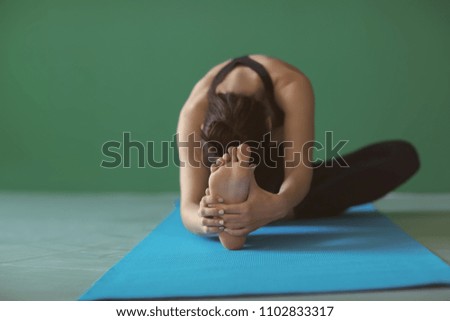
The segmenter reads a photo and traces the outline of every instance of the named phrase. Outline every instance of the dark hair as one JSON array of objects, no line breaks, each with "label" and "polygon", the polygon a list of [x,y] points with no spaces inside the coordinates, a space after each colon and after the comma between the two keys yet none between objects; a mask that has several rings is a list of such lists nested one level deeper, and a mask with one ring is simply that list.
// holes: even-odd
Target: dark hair
[{"label": "dark hair", "polygon": [[[209,103],[201,133],[204,159],[203,159],[205,166],[210,166],[212,158],[220,157],[226,152],[226,148],[230,146],[237,146],[242,143],[250,142],[250,146],[255,147],[251,142],[260,142],[260,147],[262,147],[264,135],[270,131],[267,122],[267,118],[272,116],[272,110],[269,104],[265,101],[252,96],[230,93],[219,93],[209,97]],[[252,149],[252,158],[259,157],[253,153],[260,154],[256,149]]]}]

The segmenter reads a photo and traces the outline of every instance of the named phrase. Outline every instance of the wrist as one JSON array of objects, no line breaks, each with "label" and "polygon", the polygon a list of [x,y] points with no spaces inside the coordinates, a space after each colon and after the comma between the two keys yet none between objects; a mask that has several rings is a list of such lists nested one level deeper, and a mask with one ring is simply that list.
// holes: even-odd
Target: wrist
[{"label": "wrist", "polygon": [[291,205],[289,199],[284,195],[279,193],[277,194],[272,194],[274,195],[273,202],[275,206],[275,212],[276,220],[284,219],[287,215],[288,216],[292,209],[294,205]]}]

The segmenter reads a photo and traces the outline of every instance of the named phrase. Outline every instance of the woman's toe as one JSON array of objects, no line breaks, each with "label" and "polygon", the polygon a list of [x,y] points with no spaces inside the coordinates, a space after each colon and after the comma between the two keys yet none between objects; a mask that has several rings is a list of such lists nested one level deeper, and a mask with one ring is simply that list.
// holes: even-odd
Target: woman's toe
[{"label": "woman's toe", "polygon": [[238,146],[236,154],[237,158],[242,166],[249,166],[249,164],[251,157],[251,153],[250,146],[246,144],[242,144]]},{"label": "woman's toe", "polygon": [[236,162],[238,161],[237,154],[237,149],[236,147],[232,147],[231,150],[231,160],[232,162]]},{"label": "woman's toe", "polygon": [[232,160],[231,159],[231,158],[230,154],[226,153],[222,156],[222,157],[225,162],[226,163]]}]

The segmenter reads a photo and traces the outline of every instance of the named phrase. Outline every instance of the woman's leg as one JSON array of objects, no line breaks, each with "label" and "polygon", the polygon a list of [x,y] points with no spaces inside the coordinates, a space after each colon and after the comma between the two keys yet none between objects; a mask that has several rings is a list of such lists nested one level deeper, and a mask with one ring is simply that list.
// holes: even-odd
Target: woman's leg
[{"label": "woman's leg", "polygon": [[349,166],[345,167],[339,166],[339,162],[328,160],[313,170],[313,177],[309,193],[301,203],[294,208],[295,218],[313,218],[339,215],[348,207],[373,201],[383,196],[403,183],[416,173],[420,166],[419,158],[416,149],[409,143],[402,140],[391,140],[370,145],[342,157]]}]

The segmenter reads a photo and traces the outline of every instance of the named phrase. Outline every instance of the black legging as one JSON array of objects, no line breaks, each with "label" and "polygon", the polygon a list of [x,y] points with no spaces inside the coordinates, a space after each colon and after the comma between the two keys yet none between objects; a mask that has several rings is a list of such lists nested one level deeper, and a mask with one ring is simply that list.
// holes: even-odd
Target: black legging
[{"label": "black legging", "polygon": [[302,202],[293,209],[297,218],[313,218],[339,215],[348,207],[373,201],[383,196],[405,182],[419,169],[420,165],[418,154],[415,148],[408,142],[401,140],[391,140],[370,145],[351,153],[341,156],[350,167],[341,167],[335,162],[333,167],[325,166],[331,164],[330,159],[314,169],[310,191]]}]

